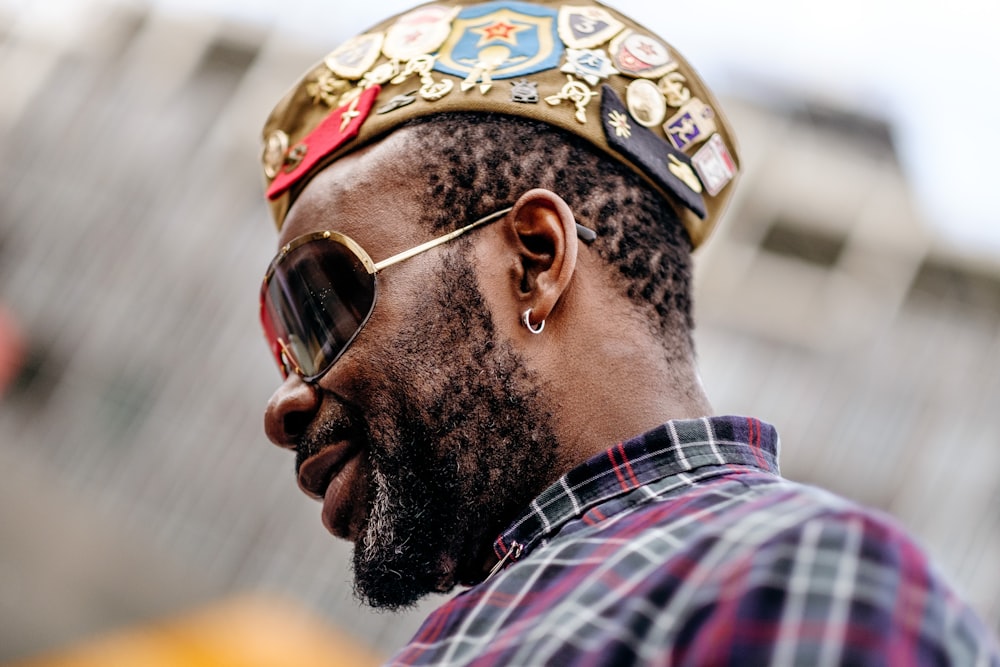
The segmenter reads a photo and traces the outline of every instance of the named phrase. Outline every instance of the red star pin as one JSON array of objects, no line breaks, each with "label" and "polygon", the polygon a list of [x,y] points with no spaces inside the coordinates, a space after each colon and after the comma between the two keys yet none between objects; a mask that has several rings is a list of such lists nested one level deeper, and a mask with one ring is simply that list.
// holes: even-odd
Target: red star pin
[{"label": "red star pin", "polygon": [[496,39],[498,38],[508,40],[510,39],[512,34],[517,30],[516,26],[510,24],[502,21],[500,21],[484,29],[484,36],[490,39]]},{"label": "red star pin", "polygon": [[658,52],[655,46],[648,42],[641,42],[638,49],[648,56],[656,56]]},{"label": "red star pin", "polygon": [[482,35],[478,46],[482,46],[494,40],[500,40],[516,46],[517,42],[515,35],[524,29],[524,27],[515,25],[501,19],[491,24],[475,30],[477,34]]}]

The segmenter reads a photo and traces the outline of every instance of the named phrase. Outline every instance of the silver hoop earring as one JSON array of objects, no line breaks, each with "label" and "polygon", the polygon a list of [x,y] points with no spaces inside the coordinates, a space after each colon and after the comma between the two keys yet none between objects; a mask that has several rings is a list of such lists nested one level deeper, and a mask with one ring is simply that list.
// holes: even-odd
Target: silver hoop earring
[{"label": "silver hoop earring", "polygon": [[531,310],[529,307],[522,315],[521,322],[533,334],[541,334],[545,326],[545,320],[543,320],[537,325],[532,325],[530,320]]}]

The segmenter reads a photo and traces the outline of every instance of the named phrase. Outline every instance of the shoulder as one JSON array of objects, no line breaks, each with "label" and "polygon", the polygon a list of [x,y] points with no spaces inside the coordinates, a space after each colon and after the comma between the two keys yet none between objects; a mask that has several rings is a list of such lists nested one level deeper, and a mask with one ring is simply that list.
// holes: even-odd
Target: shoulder
[{"label": "shoulder", "polygon": [[486,582],[463,593],[434,613],[398,659],[400,664],[485,661],[497,664],[796,664],[1000,664],[988,633],[938,576],[919,547],[891,519],[827,493],[770,476],[726,475],[680,493],[653,494],[614,513],[595,513]]},{"label": "shoulder", "polygon": [[741,508],[732,510],[736,520],[721,521],[717,533],[704,535],[683,583],[658,617],[650,646],[668,646],[679,662],[726,664],[730,662],[776,661],[781,664],[1000,664],[994,641],[973,613],[960,601],[920,547],[891,517],[859,506],[824,491],[784,481],[760,486]]}]

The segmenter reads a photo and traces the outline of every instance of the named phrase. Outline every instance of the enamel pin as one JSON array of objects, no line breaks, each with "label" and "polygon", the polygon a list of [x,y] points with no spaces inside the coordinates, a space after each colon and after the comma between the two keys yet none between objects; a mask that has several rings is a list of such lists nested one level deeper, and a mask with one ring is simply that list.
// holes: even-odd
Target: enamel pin
[{"label": "enamel pin", "polygon": [[276,130],[269,135],[265,144],[261,159],[263,164],[264,171],[267,178],[272,179],[278,174],[284,163],[289,147],[289,137],[284,131]]},{"label": "enamel pin", "polygon": [[441,48],[434,66],[437,71],[464,78],[461,89],[469,90],[478,84],[484,94],[491,88],[493,79],[504,79],[520,77],[557,67],[563,52],[556,25],[557,11],[546,7],[522,2],[492,2],[463,8],[454,21],[451,34]]},{"label": "enamel pin", "polygon": [[418,91],[413,91],[409,93],[397,95],[390,100],[376,111],[376,114],[381,115],[387,114],[416,102],[417,98],[415,96]]},{"label": "enamel pin", "polygon": [[572,75],[567,75],[568,82],[562,88],[559,93],[546,98],[546,102],[550,105],[556,106],[560,104],[564,101],[571,101],[576,107],[575,119],[582,124],[586,124],[587,120],[586,113],[586,108],[589,103],[597,94],[588,87],[585,83],[575,80]]},{"label": "enamel pin", "polygon": [[668,155],[668,163],[667,167],[670,172],[688,186],[691,190],[697,194],[703,193],[703,187],[697,176],[689,163],[680,161],[674,154]]},{"label": "enamel pin", "polygon": [[354,37],[330,53],[323,61],[332,72],[345,79],[354,80],[361,79],[368,70],[373,66],[380,56],[383,39],[383,33],[371,33]]},{"label": "enamel pin", "polygon": [[691,159],[676,149],[668,142],[649,129],[640,125],[628,126],[628,112],[624,103],[610,86],[604,85],[602,89],[601,112],[605,137],[610,147],[640,168],[667,193],[672,193],[674,199],[704,220],[707,213],[705,202],[701,194],[702,187],[691,170]]},{"label": "enamel pin", "polygon": [[593,86],[612,75],[620,73],[614,67],[609,57],[603,49],[581,49],[569,48],[566,53],[567,61],[561,69],[561,72],[574,75],[584,79],[589,84]]},{"label": "enamel pin", "polygon": [[691,99],[691,94],[686,85],[686,77],[678,71],[676,63],[671,63],[668,73],[658,82],[658,87],[665,98],[668,105],[676,108],[681,106]]},{"label": "enamel pin", "polygon": [[366,89],[374,85],[383,85],[397,77],[400,73],[400,64],[398,60],[390,60],[379,65],[364,74],[359,85],[362,89]]},{"label": "enamel pin", "polygon": [[327,68],[323,67],[314,80],[309,82],[306,87],[306,91],[312,98],[315,104],[323,103],[332,108],[339,106],[338,101],[340,97],[352,87],[349,82],[338,77]]},{"label": "enamel pin", "polygon": [[648,79],[636,79],[628,87],[626,97],[629,112],[638,123],[646,127],[654,127],[663,123],[667,112],[666,102],[658,86]]},{"label": "enamel pin", "polygon": [[625,139],[630,139],[632,131],[629,122],[629,116],[617,110],[610,111],[606,120],[607,124],[612,128],[617,137]]},{"label": "enamel pin", "polygon": [[719,134],[714,134],[707,142],[692,158],[692,162],[706,188],[709,195],[715,196],[733,179],[737,172],[735,162],[723,140]]},{"label": "enamel pin", "polygon": [[716,130],[714,119],[714,111],[706,104],[697,98],[693,98],[682,106],[678,112],[665,123],[663,128],[673,145],[680,150],[685,150],[700,142],[707,140]]},{"label": "enamel pin", "polygon": [[435,80],[431,74],[436,56],[430,55],[419,55],[407,61],[402,71],[390,81],[394,84],[401,84],[414,75],[418,75],[421,83],[419,93],[422,98],[429,101],[436,101],[450,93],[454,85],[451,79]]},{"label": "enamel pin", "polygon": [[523,78],[510,82],[513,87],[511,94],[511,98],[513,102],[520,103],[539,103],[538,84]]},{"label": "enamel pin", "polygon": [[283,173],[291,173],[296,170],[305,158],[308,153],[308,145],[304,143],[297,144],[288,152],[282,167]]},{"label": "enamel pin", "polygon": [[658,78],[669,72],[672,61],[670,54],[665,44],[653,37],[637,33],[631,30],[626,30],[613,40],[610,46],[611,56],[615,65],[621,73],[636,78]]},{"label": "enamel pin", "polygon": [[564,6],[559,10],[558,25],[558,33],[563,42],[569,47],[577,49],[591,49],[604,44],[613,38],[624,28],[624,24],[616,19],[604,9],[597,7]]},{"label": "enamel pin", "polygon": [[268,199],[275,200],[281,196],[324,158],[355,138],[360,130],[381,90],[380,85],[374,85],[365,90],[349,104],[334,110],[308,134],[299,141],[290,151],[284,163],[284,167],[272,181],[267,191]]},{"label": "enamel pin", "polygon": [[457,7],[450,8],[439,5],[428,5],[417,9],[402,16],[387,30],[381,51],[389,58],[404,61],[435,52],[446,40],[451,30],[451,23],[459,11]]}]

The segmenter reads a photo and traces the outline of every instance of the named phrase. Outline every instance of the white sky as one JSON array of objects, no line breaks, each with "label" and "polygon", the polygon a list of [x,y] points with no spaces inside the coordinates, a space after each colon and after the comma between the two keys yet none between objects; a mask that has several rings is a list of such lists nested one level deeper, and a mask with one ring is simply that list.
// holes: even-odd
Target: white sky
[{"label": "white sky", "polygon": [[[987,0],[840,0],[834,3],[815,3],[798,0],[699,0],[695,1],[607,0],[611,4],[663,36],[687,56],[720,93],[740,84],[743,73],[841,103],[853,104],[887,117],[894,127],[902,161],[928,223],[941,229],[959,244],[1000,254],[1000,196],[1000,172],[995,165],[1000,145],[1000,1]],[[321,48],[331,47],[386,17],[419,3],[411,0],[145,0],[164,9],[192,14],[220,13],[279,27],[316,41]]]}]

